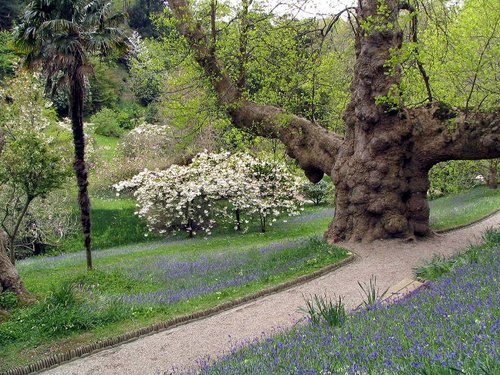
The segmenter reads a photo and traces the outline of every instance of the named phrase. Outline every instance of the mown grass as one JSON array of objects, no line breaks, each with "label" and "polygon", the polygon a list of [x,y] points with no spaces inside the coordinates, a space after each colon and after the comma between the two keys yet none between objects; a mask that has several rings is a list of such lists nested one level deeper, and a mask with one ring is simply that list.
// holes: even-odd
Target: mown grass
[{"label": "mown grass", "polygon": [[341,327],[332,327],[327,324],[301,326],[277,336],[234,348],[233,353],[214,363],[201,362],[202,368],[197,374],[361,374],[496,374],[500,373],[500,320],[498,273],[500,266],[500,230],[485,236],[485,245],[466,251],[469,255],[474,250],[477,256],[460,256],[449,261],[453,266],[427,288],[415,292],[392,305],[379,304],[350,315]]},{"label": "mown grass", "polygon": [[97,134],[94,134],[93,136],[95,140],[95,147],[98,158],[101,162],[108,162],[112,160],[116,156],[118,144],[121,138],[114,137],[110,137]]},{"label": "mown grass", "polygon": [[[163,237],[148,232],[146,224],[134,214],[136,208],[134,200],[125,198],[119,199],[107,199],[92,197],[92,205],[91,209],[92,223],[93,248],[98,249],[102,249],[142,242],[149,242],[157,240]],[[83,241],[79,231],[64,241],[55,251],[67,253],[82,250],[83,246]]]},{"label": "mown grass", "polygon": [[430,214],[430,224],[433,229],[447,229],[469,224],[486,216],[499,209],[500,209],[500,189],[492,189],[482,186],[473,189],[469,191],[454,195],[439,198],[430,202],[431,213]]}]

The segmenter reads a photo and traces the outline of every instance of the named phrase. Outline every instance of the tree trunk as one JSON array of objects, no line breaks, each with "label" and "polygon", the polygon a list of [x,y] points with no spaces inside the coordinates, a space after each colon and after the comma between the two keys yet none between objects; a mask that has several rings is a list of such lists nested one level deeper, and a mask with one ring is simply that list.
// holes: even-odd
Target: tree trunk
[{"label": "tree trunk", "polygon": [[332,178],[337,190],[336,205],[336,216],[325,236],[329,240],[337,241],[344,240],[359,241],[399,237],[414,239],[416,235],[427,235],[429,231],[429,210],[426,195],[429,184],[427,175],[428,169],[417,161],[413,154],[412,124],[404,119],[399,107],[398,91],[393,90],[400,82],[399,66],[387,66],[392,50],[398,50],[402,43],[402,32],[397,25],[399,10],[397,0],[385,0],[383,12],[378,1],[361,1],[358,10],[360,20],[367,20],[364,28],[358,28],[356,35],[356,54],[355,75],[351,86],[352,98],[344,117],[347,129],[345,143],[335,162]]},{"label": "tree trunk", "polygon": [[[377,135],[365,135],[357,142],[351,141],[350,147],[339,155],[332,177],[333,181],[336,186],[336,216],[325,236],[328,240],[339,241],[343,240],[360,241],[367,241],[397,237],[408,239],[413,239],[417,236],[429,235],[429,206],[427,200],[427,191],[429,187],[428,168],[413,158],[411,153],[412,143],[401,124],[386,124],[378,127]],[[384,143],[383,139],[392,140]]]},{"label": "tree trunk", "polygon": [[15,293],[18,297],[20,301],[25,302],[30,301],[30,295],[26,289],[15,267],[10,260],[7,251],[7,246],[8,238],[6,234],[2,231],[0,231],[0,292],[5,291],[11,291]]},{"label": "tree trunk", "polygon": [[16,238],[21,224],[30,204],[34,198],[30,197],[28,197],[26,201],[18,218],[13,231],[12,234],[9,239],[10,259],[12,264],[15,265],[16,260],[15,243]]},{"label": "tree trunk", "polygon": [[238,207],[235,211],[236,219],[236,229],[237,231],[241,231],[241,212],[239,208]]},{"label": "tree trunk", "polygon": [[489,167],[488,180],[488,186],[492,189],[497,189],[498,187],[498,159],[495,159],[490,161]]},{"label": "tree trunk", "polygon": [[79,191],[78,198],[84,242],[86,253],[87,267],[88,271],[92,269],[91,238],[90,198],[88,192],[88,173],[85,161],[85,138],[83,124],[84,83],[83,80],[83,74],[77,70],[71,82],[71,93],[70,97],[71,103],[71,109],[72,127],[74,146],[74,167]]},{"label": "tree trunk", "polygon": [[188,218],[188,229],[187,227],[188,233],[188,237],[191,238],[189,239],[194,238],[194,220],[190,218],[189,220]]}]

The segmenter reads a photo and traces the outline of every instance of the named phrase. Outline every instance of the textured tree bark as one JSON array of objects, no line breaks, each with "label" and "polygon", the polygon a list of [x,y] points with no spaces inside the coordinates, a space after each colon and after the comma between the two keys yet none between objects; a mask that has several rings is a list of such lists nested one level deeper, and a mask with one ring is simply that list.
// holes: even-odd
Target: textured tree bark
[{"label": "textured tree bark", "polygon": [[453,113],[438,103],[415,109],[406,109],[399,98],[400,66],[388,66],[391,54],[402,47],[403,33],[398,24],[399,11],[408,7],[398,0],[358,0],[358,28],[356,32],[356,65],[351,87],[352,97],[344,116],[347,131],[344,139],[303,118],[287,113],[276,107],[253,103],[245,99],[240,89],[225,72],[224,66],[217,58],[214,44],[193,16],[187,0],[168,0],[169,5],[179,24],[179,30],[191,48],[197,61],[211,80],[220,104],[225,107],[235,125],[252,133],[282,141],[291,157],[295,159],[311,181],[318,182],[326,172],[331,175],[336,187],[336,215],[325,236],[330,241],[350,240],[355,241],[394,238],[412,239],[430,234],[427,192],[429,186],[428,171],[435,164],[441,161],[457,159],[480,159],[500,157],[500,136],[499,111],[471,116]]},{"label": "textured tree bark", "polygon": [[88,192],[88,173],[85,161],[85,138],[83,124],[84,85],[82,72],[78,68],[72,78],[70,98],[71,102],[71,109],[72,129],[74,145],[74,167],[79,191],[78,194],[78,201],[80,208],[80,213],[87,264],[87,269],[92,270],[91,239],[90,199]]},{"label": "textured tree bark", "polygon": [[11,291],[15,293],[18,297],[21,302],[27,302],[31,300],[30,295],[26,289],[14,265],[11,261],[7,253],[7,246],[8,238],[6,234],[2,231],[0,231],[0,292],[5,291]]}]

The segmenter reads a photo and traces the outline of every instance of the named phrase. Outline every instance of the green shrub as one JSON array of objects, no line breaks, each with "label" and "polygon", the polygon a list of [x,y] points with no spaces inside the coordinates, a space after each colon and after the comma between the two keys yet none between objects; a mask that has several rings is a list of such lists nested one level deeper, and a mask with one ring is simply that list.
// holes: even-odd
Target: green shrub
[{"label": "green shrub", "polygon": [[142,120],[144,116],[145,110],[142,106],[137,103],[133,102],[128,102],[130,103],[125,103],[119,106],[117,117],[118,122],[120,127],[125,130],[130,130],[136,127]]},{"label": "green shrub", "polygon": [[0,31],[0,81],[5,77],[14,75],[15,63],[19,58],[16,53],[13,43],[11,33],[7,31]]},{"label": "green shrub", "polygon": [[100,135],[114,137],[118,137],[123,134],[123,130],[120,126],[118,115],[114,110],[108,108],[104,108],[92,116],[90,120],[94,125],[95,133]]},{"label": "green shrub", "polygon": [[310,299],[305,299],[306,307],[299,310],[307,315],[312,324],[318,325],[324,321],[331,327],[339,327],[343,325],[347,317],[345,307],[341,296],[334,302],[326,296],[321,296],[315,295]]},{"label": "green shrub", "polygon": [[302,191],[304,195],[307,199],[312,201],[315,205],[319,205],[326,202],[331,198],[333,189],[333,185],[323,180],[316,184],[309,182],[305,183],[302,187]]}]

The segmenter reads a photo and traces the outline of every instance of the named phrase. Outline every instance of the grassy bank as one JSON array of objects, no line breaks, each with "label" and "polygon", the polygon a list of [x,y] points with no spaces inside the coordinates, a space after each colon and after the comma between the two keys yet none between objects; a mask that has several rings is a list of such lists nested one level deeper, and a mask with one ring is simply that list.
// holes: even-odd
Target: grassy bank
[{"label": "grassy bank", "polygon": [[492,189],[482,186],[473,189],[469,191],[436,199],[430,202],[431,213],[430,216],[430,224],[433,229],[447,229],[469,224],[482,218],[500,209],[500,189]]}]

